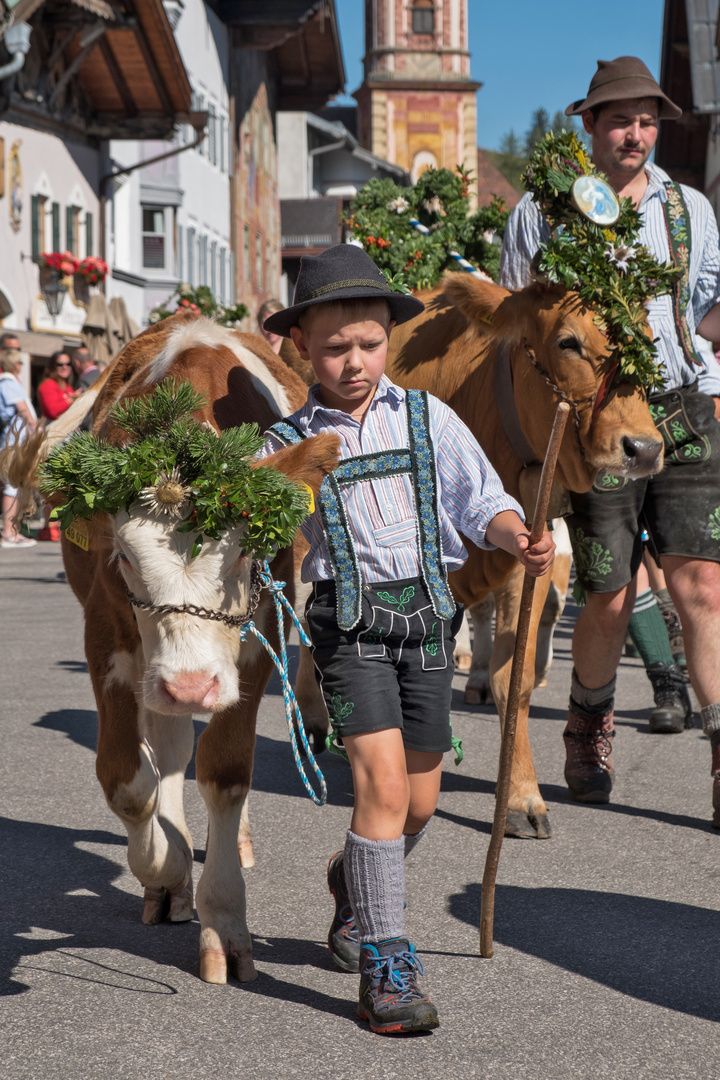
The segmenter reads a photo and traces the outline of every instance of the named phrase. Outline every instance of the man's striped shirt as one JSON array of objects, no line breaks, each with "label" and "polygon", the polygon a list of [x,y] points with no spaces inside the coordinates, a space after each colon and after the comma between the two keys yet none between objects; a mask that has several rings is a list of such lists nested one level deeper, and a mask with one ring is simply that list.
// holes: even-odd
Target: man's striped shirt
[{"label": "man's striped shirt", "polygon": [[[460,567],[467,558],[460,531],[480,548],[491,549],[495,546],[484,539],[487,526],[500,511],[515,510],[524,521],[522,507],[504,491],[498,476],[471,432],[448,406],[428,394],[430,429],[437,464],[438,504],[443,564],[449,572]],[[410,476],[400,475],[342,485],[341,492],[355,547],[362,580],[368,584],[421,576],[414,495]],[[362,422],[344,412],[322,406],[316,395],[319,386],[311,387],[305,406],[287,419],[306,434],[333,433],[340,437],[342,458],[408,447],[405,391],[383,375]],[[302,565],[302,581],[332,580],[333,572],[320,517],[316,509],[301,528],[311,547]],[[270,434],[260,456],[274,453],[284,445]]]},{"label": "man's striped shirt", "polygon": [[[720,247],[717,223],[711,206],[706,197],[694,189],[681,185],[683,197],[689,212],[692,242],[689,272],[691,299],[686,314],[688,324],[693,334],[702,319],[720,298]],[[704,371],[689,363],[679,343],[671,294],[666,294],[653,299],[648,306],[648,320],[656,341],[657,359],[664,366],[665,390],[690,385],[699,377],[699,387],[704,393],[720,395],[720,367],[708,349],[698,350],[705,361]],[[550,226],[528,192],[514,210],[505,233],[501,256],[500,284],[510,289],[520,289],[531,283],[530,262],[542,243],[546,242],[550,234]],[[648,186],[638,208],[642,218],[640,240],[660,262],[669,262],[671,257],[663,207],[667,197],[665,184],[671,178],[655,164],[647,163]]]}]

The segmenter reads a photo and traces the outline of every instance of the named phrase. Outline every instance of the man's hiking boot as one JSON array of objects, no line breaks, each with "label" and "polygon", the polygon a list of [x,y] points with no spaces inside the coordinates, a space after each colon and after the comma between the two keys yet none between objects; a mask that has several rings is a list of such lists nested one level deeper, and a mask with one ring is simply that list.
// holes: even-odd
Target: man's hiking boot
[{"label": "man's hiking boot", "polygon": [[649,718],[650,732],[655,733],[679,733],[694,726],[694,715],[688,692],[687,685],[680,669],[676,664],[666,666],[660,661],[648,666],[646,670],[653,687],[655,706]]},{"label": "man's hiking boot", "polygon": [[417,985],[417,974],[424,974],[424,968],[411,943],[407,939],[393,938],[373,944],[362,944],[360,954],[360,968],[361,976],[357,1016],[368,1021],[373,1032],[384,1034],[400,1034],[431,1030],[439,1025],[436,1008]]},{"label": "man's hiking boot", "polygon": [[335,900],[335,912],[328,936],[328,947],[334,963],[343,971],[356,972],[360,971],[360,947],[358,933],[346,886],[343,861],[344,852],[340,851],[330,859],[327,870],[328,887]]},{"label": "man's hiking boot", "polygon": [[567,723],[563,736],[566,748],[565,778],[568,785],[570,795],[573,800],[585,803],[608,803],[612,788],[614,771],[611,760],[612,740],[614,736],[613,711],[601,712],[587,716],[582,716],[575,712],[572,699]]},{"label": "man's hiking boot", "polygon": [[676,665],[685,672],[687,666],[684,642],[683,631],[677,611],[673,605],[664,601],[660,597],[656,597],[662,615],[666,626],[672,655]]}]

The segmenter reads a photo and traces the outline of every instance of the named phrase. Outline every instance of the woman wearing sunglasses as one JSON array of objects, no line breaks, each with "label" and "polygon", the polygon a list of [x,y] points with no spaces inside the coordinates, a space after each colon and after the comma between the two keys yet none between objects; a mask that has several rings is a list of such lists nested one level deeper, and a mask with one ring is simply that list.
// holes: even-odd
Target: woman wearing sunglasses
[{"label": "woman wearing sunglasses", "polygon": [[37,393],[42,415],[49,420],[54,420],[67,410],[80,391],[73,390],[72,379],[73,373],[69,355],[65,352],[60,351],[53,354],[45,370],[43,381],[39,384]]}]

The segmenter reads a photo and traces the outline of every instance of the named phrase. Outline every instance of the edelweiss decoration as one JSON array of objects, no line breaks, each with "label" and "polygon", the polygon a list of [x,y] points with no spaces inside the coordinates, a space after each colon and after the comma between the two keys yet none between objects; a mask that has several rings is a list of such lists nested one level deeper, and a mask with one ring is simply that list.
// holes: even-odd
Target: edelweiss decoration
[{"label": "edelweiss decoration", "polygon": [[264,441],[255,424],[245,424],[217,434],[212,428],[193,419],[192,414],[205,403],[189,382],[163,381],[150,396],[134,399],[114,408],[111,418],[128,432],[128,442],[123,447],[102,442],[86,431],[54,449],[40,468],[40,489],[45,496],[62,495],[63,501],[52,513],[65,530],[75,518],[90,519],[96,511],[113,515],[137,501],[155,515],[178,521],[177,532],[196,533],[191,555],[198,554],[205,538],[219,540],[224,531],[243,523],[242,547],[260,561],[291,542],[309,510],[309,488],[294,483],[274,468],[250,464]]},{"label": "edelweiss decoration", "polygon": [[[637,243],[642,220],[629,199],[619,200],[617,220],[611,225],[600,224],[597,220],[610,220],[615,211],[606,191],[614,194],[592,164],[575,133],[564,133],[559,136],[548,134],[538,143],[522,179],[552,227],[552,236],[541,246],[536,268],[541,277],[574,291],[596,311],[595,321],[607,335],[613,360],[618,366],[622,378],[645,388],[648,392],[663,388],[663,376],[651,339],[646,332],[646,301],[661,294],[672,292],[681,272],[670,263],[660,264],[647,248]],[[603,185],[575,184],[580,177],[597,177]],[[593,208],[600,198],[602,204]]]}]

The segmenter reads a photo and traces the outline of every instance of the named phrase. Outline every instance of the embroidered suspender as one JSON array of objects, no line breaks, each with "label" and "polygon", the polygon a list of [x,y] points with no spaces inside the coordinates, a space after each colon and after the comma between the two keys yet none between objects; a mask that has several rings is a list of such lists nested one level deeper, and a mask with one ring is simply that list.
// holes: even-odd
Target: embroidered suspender
[{"label": "embroidered suspender", "polygon": [[[419,535],[419,553],[423,580],[428,590],[434,612],[440,618],[451,618],[456,610],[443,565],[437,505],[437,485],[434,454],[430,437],[427,394],[411,389],[406,395],[406,405],[409,448],[377,452],[344,459],[323,482],[318,502],[336,586],[338,626],[347,630],[357,625],[361,616],[361,577],[357,556],[340,489],[347,484],[397,475],[409,475],[412,481]],[[297,428],[283,419],[268,430],[287,445],[296,444],[307,436]]]},{"label": "embroidered suspender", "polygon": [[692,240],[690,216],[679,184],[670,181],[665,183],[667,197],[663,207],[671,257],[675,265],[682,270],[682,275],[675,285],[673,293],[673,308],[679,343],[687,360],[692,364],[704,367],[703,361],[698,354],[685,316],[690,302],[689,268]]}]

